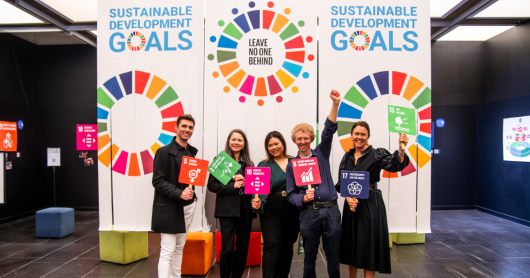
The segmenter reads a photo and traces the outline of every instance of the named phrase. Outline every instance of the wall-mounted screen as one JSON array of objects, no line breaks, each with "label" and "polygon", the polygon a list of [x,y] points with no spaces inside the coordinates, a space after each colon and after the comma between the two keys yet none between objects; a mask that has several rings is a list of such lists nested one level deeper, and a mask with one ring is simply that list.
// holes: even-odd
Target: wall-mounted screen
[{"label": "wall-mounted screen", "polygon": [[530,116],[525,116],[523,117],[505,118],[503,124],[503,155],[504,161],[511,161],[530,162],[530,136],[529,132],[530,124]]}]

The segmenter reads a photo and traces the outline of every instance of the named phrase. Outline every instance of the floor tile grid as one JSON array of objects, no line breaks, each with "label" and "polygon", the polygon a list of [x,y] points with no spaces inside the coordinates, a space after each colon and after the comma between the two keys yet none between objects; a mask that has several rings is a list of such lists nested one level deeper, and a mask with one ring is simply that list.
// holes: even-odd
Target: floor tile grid
[{"label": "floor tile grid", "polygon": [[[92,234],[93,233],[90,233],[82,237],[75,241],[68,243],[65,245],[59,248],[54,250],[43,256],[39,257],[36,258],[28,263],[21,266],[1,276],[0,277],[8,277],[6,276],[36,261],[41,258],[51,254],[72,244]],[[5,259],[12,257],[17,254],[17,253],[16,253],[12,255],[2,259],[2,260]],[[45,242],[47,242],[51,240],[49,239],[47,240],[35,245],[39,245]],[[22,252],[31,247],[27,246],[29,247],[19,252],[18,253]],[[86,225],[92,222],[93,222],[92,220],[91,222],[84,224]],[[34,238],[34,234],[27,237],[29,237],[33,236]],[[94,220],[94,221],[98,221],[99,223],[99,220]],[[85,253],[88,252],[87,250]]]},{"label": "floor tile grid", "polygon": [[[483,277],[492,277],[488,273],[500,278],[502,274],[497,272],[491,268],[485,267],[493,265],[494,267],[505,262],[505,257],[498,254],[489,246],[496,244],[504,244],[489,235],[499,236],[498,230],[503,224],[504,228],[502,235],[505,235],[504,239],[519,241],[521,240],[530,242],[530,237],[526,237],[509,232],[510,229],[523,229],[528,232],[529,228],[526,226],[487,214],[475,211],[463,211],[458,215],[451,215],[452,217],[444,219],[440,214],[444,214],[447,212],[437,213],[433,210],[433,214],[438,214],[432,218],[437,220],[431,221],[435,224],[445,225],[449,223],[458,225],[465,224],[468,229],[458,230],[445,230],[463,240],[471,240],[465,237],[466,233],[473,233],[476,235],[482,236],[488,240],[488,242],[476,241],[469,241],[468,245],[453,245],[440,242],[448,248],[464,256],[466,255],[462,249],[478,247],[482,250],[489,252],[496,255],[504,261],[498,262],[478,262],[483,260],[477,256],[477,261],[469,260],[474,267],[481,266],[477,271],[484,270]],[[471,223],[470,220],[480,221],[481,220],[493,222],[497,225],[494,227],[489,227],[491,231],[480,224]],[[450,271],[461,278],[463,274],[455,270],[441,265],[446,269]],[[520,259],[530,259],[530,252],[525,255],[516,257]],[[473,214],[482,214],[478,217],[473,217]],[[431,238],[436,237],[436,233],[430,235]],[[500,271],[507,270],[499,266]],[[435,261],[440,264],[440,259],[435,259]],[[477,230],[471,229],[478,226]],[[516,248],[520,250],[527,251],[521,248]],[[467,215],[467,217],[462,217],[463,215]],[[524,235],[530,235],[529,233]]]}]

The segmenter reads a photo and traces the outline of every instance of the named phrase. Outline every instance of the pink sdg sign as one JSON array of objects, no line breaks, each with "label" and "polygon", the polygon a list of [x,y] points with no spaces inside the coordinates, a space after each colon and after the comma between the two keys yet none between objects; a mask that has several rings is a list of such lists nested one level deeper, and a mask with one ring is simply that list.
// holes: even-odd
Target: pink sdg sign
[{"label": "pink sdg sign", "polygon": [[78,124],[76,129],[77,137],[77,150],[98,150],[97,137],[97,124]]},{"label": "pink sdg sign", "polygon": [[246,167],[245,184],[245,194],[270,194],[270,168],[266,167]]},{"label": "pink sdg sign", "polygon": [[311,158],[306,158],[296,159],[292,160],[293,174],[294,172],[295,182],[297,186],[301,186],[315,184],[321,184],[321,178],[317,160],[316,156]]}]

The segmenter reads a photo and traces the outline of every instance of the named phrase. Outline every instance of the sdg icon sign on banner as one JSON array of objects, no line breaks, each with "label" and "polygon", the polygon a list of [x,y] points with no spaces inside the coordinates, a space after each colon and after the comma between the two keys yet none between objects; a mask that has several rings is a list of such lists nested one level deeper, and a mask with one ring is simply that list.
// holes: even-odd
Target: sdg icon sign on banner
[{"label": "sdg icon sign on banner", "polygon": [[245,194],[270,194],[270,167],[246,167],[245,184]]},{"label": "sdg icon sign on banner", "polygon": [[207,160],[196,159],[196,158],[184,156],[182,160],[179,178],[179,182],[181,183],[199,186],[204,187],[207,175],[207,171],[209,163]]},{"label": "sdg icon sign on banner", "polygon": [[311,158],[305,158],[292,160],[293,172],[295,177],[295,181],[297,186],[301,186],[315,184],[321,184],[321,178],[317,160],[316,156]]},{"label": "sdg icon sign on banner", "polygon": [[347,197],[363,199],[367,199],[369,196],[369,180],[370,176],[369,172],[359,171],[346,171],[342,170],[341,173],[341,197]]},{"label": "sdg icon sign on banner", "polygon": [[222,150],[214,160],[209,168],[209,172],[222,183],[226,185],[235,174],[241,167],[236,161],[223,151]]},{"label": "sdg icon sign on banner", "polygon": [[409,135],[416,136],[416,113],[415,109],[396,106],[388,105],[388,126],[390,132],[399,133],[404,133]]}]

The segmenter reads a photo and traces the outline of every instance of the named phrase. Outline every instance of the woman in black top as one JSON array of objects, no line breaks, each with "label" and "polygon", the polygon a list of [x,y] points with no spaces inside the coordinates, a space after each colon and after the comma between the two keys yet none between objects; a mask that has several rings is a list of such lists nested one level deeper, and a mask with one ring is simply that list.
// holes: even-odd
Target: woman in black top
[{"label": "woman in black top", "polygon": [[256,212],[260,214],[260,221],[264,243],[263,248],[262,278],[285,278],[289,277],[293,254],[293,244],[296,242],[300,228],[299,221],[299,210],[286,199],[286,168],[288,163],[292,158],[287,156],[286,143],[284,138],[280,132],[276,131],[269,132],[265,139],[265,148],[267,159],[259,163],[257,167],[269,167],[271,170],[270,191],[270,195],[259,195],[259,199],[253,199],[252,206]]},{"label": "woman in black top", "polygon": [[339,168],[339,181],[336,185],[336,190],[340,193],[340,176],[342,170],[355,171],[366,171],[370,173],[370,182],[369,199],[346,198],[343,211],[340,262],[348,265],[349,278],[354,278],[357,274],[357,269],[364,269],[364,277],[369,278],[375,276],[375,272],[384,273],[391,273],[391,268],[387,219],[385,206],[381,192],[376,186],[380,178],[381,169],[390,172],[400,172],[409,164],[409,159],[404,150],[409,139],[405,134],[401,134],[399,139],[400,149],[392,154],[384,148],[375,149],[367,143],[370,136],[370,127],[365,121],[358,121],[352,127],[351,134],[354,147],[344,155]]},{"label": "woman in black top", "polygon": [[245,270],[252,223],[252,219],[256,217],[251,208],[251,195],[244,194],[245,172],[245,167],[254,167],[249,155],[249,149],[247,137],[241,129],[236,129],[231,131],[227,139],[224,151],[238,162],[241,166],[231,181],[224,185],[211,174],[208,181],[208,189],[212,192],[217,193],[215,212],[214,216],[219,219],[221,230],[221,241],[222,249],[220,253],[220,276],[223,278],[240,278]]}]

